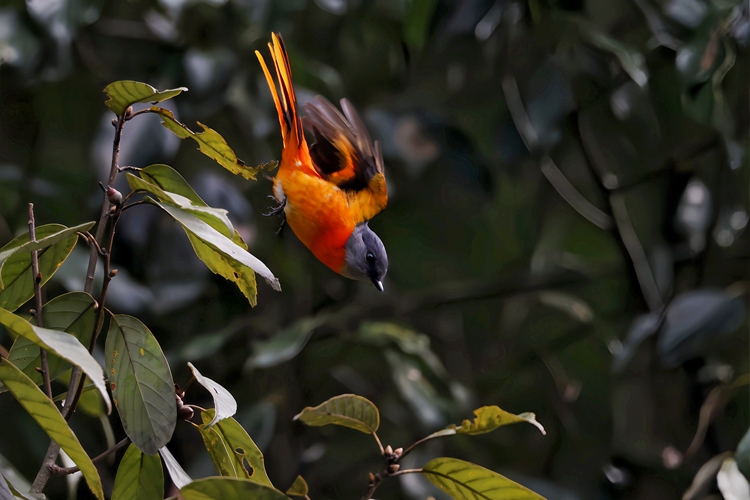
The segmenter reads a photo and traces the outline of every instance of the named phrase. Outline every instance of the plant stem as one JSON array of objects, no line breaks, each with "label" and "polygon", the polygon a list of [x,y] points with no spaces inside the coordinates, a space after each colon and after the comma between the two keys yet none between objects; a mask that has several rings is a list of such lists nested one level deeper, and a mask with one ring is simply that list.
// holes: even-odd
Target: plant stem
[{"label": "plant stem", "polygon": [[[91,244],[89,260],[84,287],[84,292],[91,294],[93,287],[95,273],[102,241],[109,218],[111,204],[105,192],[99,220],[94,238],[97,244]],[[60,445],[51,439],[45,458],[30,489],[30,493],[41,493],[52,475],[52,470],[60,450]],[[61,412],[65,419],[69,420],[78,402],[85,380],[80,367],[74,366],[72,370],[68,393],[71,397],[67,398]],[[113,143],[112,156],[108,186],[114,186],[119,171],[118,164],[121,137],[124,124],[132,115],[126,117],[124,113],[117,118]],[[98,305],[97,313],[105,307],[101,301]],[[96,339],[96,329],[92,338],[92,346]],[[99,326],[97,320],[95,328]]]},{"label": "plant stem", "polygon": [[[34,250],[31,254],[32,274],[34,282],[34,287],[36,307],[34,313],[37,326],[43,327],[42,311],[43,303],[42,305],[41,285],[42,277],[39,269],[38,250]],[[51,401],[52,393],[47,353],[46,349],[40,348],[41,370],[44,388],[46,394]],[[36,242],[34,208],[33,203],[29,203],[29,219],[28,223],[31,242]]]},{"label": "plant stem", "polygon": [[381,456],[384,452],[384,448],[379,438],[376,433],[377,432],[372,432],[372,434],[377,443],[378,446],[380,450]]},{"label": "plant stem", "polygon": [[[90,460],[95,463],[104,459],[130,443],[130,438],[127,437],[122,440],[110,448],[106,450],[99,455]],[[52,469],[52,474],[57,475],[66,475],[75,473],[80,471],[79,467],[76,466],[64,468],[63,467],[53,466]]]}]

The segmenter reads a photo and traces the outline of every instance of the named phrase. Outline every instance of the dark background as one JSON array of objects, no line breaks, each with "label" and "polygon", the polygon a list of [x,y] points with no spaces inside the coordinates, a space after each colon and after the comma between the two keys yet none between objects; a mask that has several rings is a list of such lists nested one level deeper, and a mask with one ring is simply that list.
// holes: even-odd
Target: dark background
[{"label": "dark background", "polygon": [[[281,140],[270,95],[253,51],[264,50],[272,30],[284,34],[301,103],[320,93],[335,101],[346,95],[363,114],[372,133],[384,145],[390,206],[370,223],[388,248],[390,267],[383,293],[337,276],[314,259],[288,229],[277,238],[278,218],[264,218],[272,183],[236,178],[161,127],[156,116],[142,116],[125,125],[120,164],[141,167],[160,162],[175,166],[210,205],[227,208],[250,248],[281,279],[283,293],[259,283],[258,307],[252,309],[234,285],[210,273],[194,256],[181,228],[150,206],[129,210],[120,223],[113,260],[120,273],[110,287],[109,308],[139,316],[158,337],[179,383],[189,380],[188,361],[232,391],[240,406],[237,417],[264,452],[270,478],[282,490],[300,473],[310,482],[314,500],[359,498],[366,489],[367,473],[381,467],[373,439],[343,428],[305,428],[291,419],[304,407],[350,391],[375,401],[382,413],[381,440],[397,447],[469,416],[475,407],[494,404],[514,413],[533,410],[549,434],[519,424],[483,436],[446,438],[419,449],[404,466],[420,466],[434,456],[456,456],[505,474],[553,499],[626,498],[680,499],[700,466],[713,456],[735,448],[748,427],[748,390],[726,391],[703,409],[713,417],[708,427],[698,422],[709,392],[747,373],[748,168],[750,15],[747,2],[727,0],[379,0],[134,0],[101,2],[93,0],[3,0],[0,9],[0,244],[26,229],[26,202],[35,202],[38,223],[76,224],[97,218],[101,196],[97,183],[109,169],[113,130],[101,90],[111,81],[132,78],[162,89],[185,85],[190,91],[164,104],[193,129],[197,120],[219,131],[244,161],[253,165],[280,158]],[[2,394],[0,452],[26,479],[33,479],[49,440],[8,394]],[[197,431],[180,421],[170,449],[194,478],[215,473]],[[87,252],[80,246],[46,289],[48,296],[82,288]],[[379,488],[378,498],[443,498],[425,480],[411,475]],[[107,447],[105,419],[80,414],[73,427],[92,456]],[[209,406],[208,394],[193,384],[185,400]],[[46,489],[51,498],[65,498],[65,481],[57,478]],[[106,489],[111,487],[115,466],[101,467]],[[707,431],[686,454],[697,428]],[[113,416],[114,437],[124,434]]]}]

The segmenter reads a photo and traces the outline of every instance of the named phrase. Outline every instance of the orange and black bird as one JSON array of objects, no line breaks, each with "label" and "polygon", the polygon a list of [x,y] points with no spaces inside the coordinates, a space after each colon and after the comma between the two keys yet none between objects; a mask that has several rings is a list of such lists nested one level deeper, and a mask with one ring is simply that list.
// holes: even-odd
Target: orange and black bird
[{"label": "orange and black bird", "polygon": [[272,42],[268,44],[279,87],[278,89],[261,53],[256,52],[272,95],[278,115],[283,139],[283,150],[279,169],[273,181],[273,196],[279,204],[270,214],[284,214],[287,223],[298,237],[318,259],[339,274],[352,279],[372,282],[378,290],[383,291],[382,282],[388,267],[388,258],[382,241],[368,226],[368,221],[383,210],[387,204],[387,192],[382,153],[377,141],[373,143],[361,118],[348,100],[341,99],[342,113],[323,96],[317,96],[305,106],[305,126],[314,136],[315,142],[309,146],[304,135],[302,120],[298,113],[288,55],[280,35],[272,34]]}]

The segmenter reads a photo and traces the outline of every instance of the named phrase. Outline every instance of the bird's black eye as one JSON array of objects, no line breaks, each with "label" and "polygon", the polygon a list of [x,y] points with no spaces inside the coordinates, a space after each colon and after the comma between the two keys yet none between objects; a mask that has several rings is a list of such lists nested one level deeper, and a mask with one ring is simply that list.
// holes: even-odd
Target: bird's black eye
[{"label": "bird's black eye", "polygon": [[370,264],[376,263],[375,262],[375,258],[374,254],[370,253],[367,253],[366,256],[366,261]]}]

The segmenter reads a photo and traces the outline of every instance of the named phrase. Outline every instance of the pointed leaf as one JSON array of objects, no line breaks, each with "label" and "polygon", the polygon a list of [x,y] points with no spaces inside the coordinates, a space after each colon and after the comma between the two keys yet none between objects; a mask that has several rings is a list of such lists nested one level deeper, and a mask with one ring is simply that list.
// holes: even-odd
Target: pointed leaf
[{"label": "pointed leaf", "polygon": [[[84,292],[71,292],[56,297],[43,305],[43,322],[46,328],[67,332],[77,338],[84,347],[89,346],[95,323],[95,301],[90,295]],[[42,375],[35,369],[41,366],[39,348],[35,343],[23,336],[18,336],[14,342],[9,352],[8,359],[34,381],[38,385],[42,384]],[[48,357],[48,366],[51,380],[55,380],[70,368],[70,364],[51,353]],[[0,391],[4,390],[0,384]]]},{"label": "pointed leaf", "polygon": [[[275,290],[280,290],[280,285],[278,281],[268,268],[261,261],[207,224],[193,215],[173,205],[158,202],[146,196],[146,200],[162,208],[181,224],[189,234],[194,247],[198,255],[211,270],[218,273],[215,267],[233,261],[239,266],[247,267],[264,277]],[[209,263],[205,258],[206,254],[197,250],[193,239],[197,239],[215,253],[219,253],[223,261],[213,260]],[[222,267],[223,272],[219,274],[233,281],[241,279],[235,270]],[[223,274],[228,271],[229,275]]]},{"label": "pointed leaf", "polygon": [[473,422],[469,420],[464,420],[460,426],[453,424],[444,429],[430,435],[429,437],[438,437],[459,434],[477,435],[490,432],[502,426],[523,422],[527,422],[538,428],[543,435],[547,435],[543,427],[536,419],[534,413],[526,412],[521,414],[515,415],[505,411],[496,406],[485,406],[475,410],[474,411],[475,418]]},{"label": "pointed leaf", "polygon": [[351,428],[364,433],[373,433],[377,431],[380,419],[378,409],[374,404],[364,397],[352,394],[347,394],[334,397],[315,407],[307,407],[293,418],[311,426],[338,425]]},{"label": "pointed leaf", "polygon": [[206,447],[218,472],[223,476],[248,479],[261,484],[273,487],[265,469],[263,454],[241,425],[234,418],[228,418],[220,421],[212,427],[208,425],[213,420],[214,410],[208,410],[200,414],[204,424],[197,426],[201,433]]},{"label": "pointed leaf", "polygon": [[108,413],[111,412],[111,406],[106,388],[103,370],[97,361],[92,357],[87,348],[83,346],[77,338],[65,332],[35,326],[22,318],[0,307],[0,323],[8,329],[73,364],[79,366],[95,385],[104,399],[108,409]]},{"label": "pointed leaf", "polygon": [[2,360],[0,364],[0,378],[9,390],[30,415],[54,441],[56,441],[80,469],[90,489],[98,499],[104,500],[102,484],[95,466],[57,408],[35,384],[15,366],[6,360]]},{"label": "pointed leaf", "polygon": [[[15,238],[0,249],[0,307],[13,311],[33,297],[34,291],[34,280],[31,267],[31,254],[28,250],[32,245],[29,241],[29,234],[25,233]],[[36,236],[39,241],[33,247],[37,247],[43,239],[51,245],[39,250],[39,270],[42,277],[42,286],[50,279],[68,256],[77,242],[77,237],[75,232],[90,226],[86,224],[72,228],[57,224],[51,224],[36,227]],[[61,233],[65,235],[58,242],[57,239]]]},{"label": "pointed leaf", "polygon": [[259,172],[270,167],[269,163],[257,167],[250,167],[238,158],[222,136],[214,130],[199,122],[198,124],[204,132],[195,133],[175,119],[171,111],[162,108],[152,107],[152,111],[159,114],[163,120],[162,124],[182,139],[191,138],[198,143],[200,151],[234,174],[239,174],[249,180],[255,180]]},{"label": "pointed leaf", "polygon": [[174,485],[179,489],[184,487],[192,482],[192,478],[190,478],[168,449],[165,447],[159,449],[159,453],[163,460],[166,468]]},{"label": "pointed leaf", "polygon": [[178,95],[182,92],[189,90],[185,87],[160,91],[149,85],[144,83],[128,80],[123,80],[111,83],[105,87],[103,91],[107,94],[109,98],[105,103],[116,115],[121,116],[130,105],[137,103],[155,103],[170,99]]},{"label": "pointed leaf", "polygon": [[131,442],[118,467],[112,494],[111,500],[162,500],[164,491],[164,481],[161,461],[158,455],[145,455]]},{"label": "pointed leaf", "polygon": [[299,496],[303,497],[308,495],[309,491],[309,488],[304,478],[300,475],[298,475],[294,482],[286,492],[287,495],[292,496]]},{"label": "pointed leaf", "polygon": [[456,500],[543,500],[543,497],[521,485],[499,474],[472,463],[452,458],[436,458],[427,463],[422,469],[422,473],[436,486]]},{"label": "pointed leaf", "polygon": [[187,362],[197,382],[209,391],[214,401],[214,418],[205,426],[211,427],[221,420],[233,416],[237,410],[237,403],[229,391],[222,386],[211,379],[202,375],[196,367],[192,363]]},{"label": "pointed leaf", "polygon": [[154,454],[170,440],[175,427],[177,414],[173,380],[167,361],[156,339],[146,326],[136,318],[126,315],[112,315],[105,346],[105,356],[112,395],[126,433],[137,447],[147,454]]},{"label": "pointed leaf", "polygon": [[261,341],[252,341],[253,353],[246,363],[247,368],[268,368],[290,360],[298,354],[306,344],[317,327],[327,319],[321,315],[314,317],[310,317],[299,320],[267,340]]},{"label": "pointed leaf", "polygon": [[288,497],[282,493],[272,488],[249,480],[225,477],[210,477],[194,481],[188,485],[180,489],[180,493],[185,500],[213,500],[217,499],[228,500],[243,500],[247,499],[260,500],[288,500]]}]

